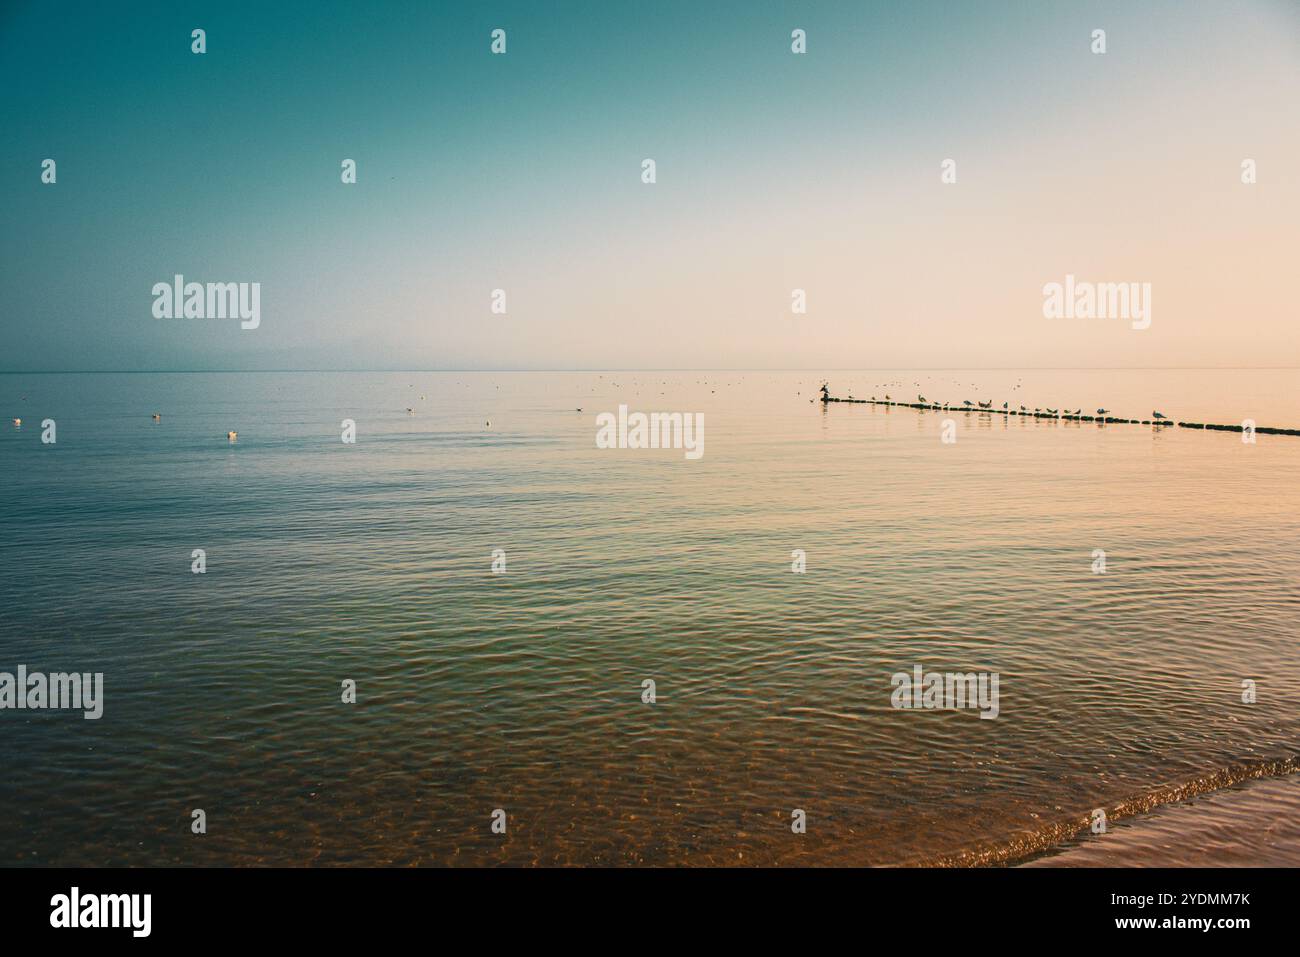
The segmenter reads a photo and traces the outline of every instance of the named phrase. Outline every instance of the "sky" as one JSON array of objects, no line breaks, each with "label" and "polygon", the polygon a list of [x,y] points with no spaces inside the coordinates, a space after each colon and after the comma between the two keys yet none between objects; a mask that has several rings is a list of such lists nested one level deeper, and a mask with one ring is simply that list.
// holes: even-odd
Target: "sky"
[{"label": "sky", "polygon": [[[1300,7],[1296,0],[1128,2],[574,2],[32,3],[9,0],[0,18],[0,370],[1113,368],[1300,367],[1296,281],[1300,230]],[[1151,327],[1139,331],[1121,319],[1046,319],[1043,286],[1069,276],[1085,281],[1150,283]],[[180,273],[189,281],[261,283],[261,322],[154,318],[152,288]],[[207,53],[191,53],[192,29],[206,30]],[[807,31],[807,53],[791,53],[793,29]],[[356,160],[357,183],[341,183],[342,160]],[[490,52],[493,29],[506,30],[506,54]],[[491,312],[493,289],[506,290],[506,314]],[[807,314],[792,313],[792,290],[805,290]],[[44,159],[57,161],[56,183],[41,182]],[[1106,30],[1106,53],[1091,52],[1093,30]],[[643,159],[655,160],[657,182],[642,183]],[[1240,181],[1246,158],[1256,161],[1257,183]],[[941,182],[943,160],[956,161],[956,183]]]}]

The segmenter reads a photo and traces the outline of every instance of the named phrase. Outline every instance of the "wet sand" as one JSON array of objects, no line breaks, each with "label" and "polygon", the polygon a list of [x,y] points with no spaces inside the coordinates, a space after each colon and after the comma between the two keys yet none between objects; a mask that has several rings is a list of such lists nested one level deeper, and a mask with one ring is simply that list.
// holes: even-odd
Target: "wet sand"
[{"label": "wet sand", "polygon": [[1023,865],[1033,867],[1153,867],[1164,866],[1279,867],[1300,865],[1300,773],[1283,777],[1250,780],[1223,790],[1207,793],[1176,804],[1163,805],[1151,813],[1113,822],[1105,835],[1090,836],[1059,851],[1041,856]]}]

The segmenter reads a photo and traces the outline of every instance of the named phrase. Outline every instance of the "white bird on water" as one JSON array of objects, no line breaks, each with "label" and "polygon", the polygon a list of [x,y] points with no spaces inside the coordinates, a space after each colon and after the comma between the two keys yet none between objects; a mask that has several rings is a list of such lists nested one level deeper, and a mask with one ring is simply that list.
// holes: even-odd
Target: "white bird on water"
[{"label": "white bird on water", "polygon": [[236,441],[237,437],[237,431],[228,431],[227,436],[228,440],[232,442]]},{"label": "white bird on water", "polygon": [[21,426],[22,422],[21,418],[13,418],[13,426]]}]

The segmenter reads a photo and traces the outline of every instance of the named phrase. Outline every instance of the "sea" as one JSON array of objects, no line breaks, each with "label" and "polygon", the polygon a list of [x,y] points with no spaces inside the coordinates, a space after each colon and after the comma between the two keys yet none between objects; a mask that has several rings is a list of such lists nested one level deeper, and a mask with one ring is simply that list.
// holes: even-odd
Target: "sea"
[{"label": "sea", "polygon": [[[308,865],[854,866],[1300,864],[1296,820],[1300,735],[1300,437],[1005,416],[1000,408],[1107,409],[1116,416],[1294,428],[1300,424],[1298,370],[877,370],[773,371],[5,373],[0,381],[0,672],[103,674],[102,716],[56,708],[0,708],[0,863],[7,866]],[[597,447],[598,417],[620,410],[701,415],[704,449]],[[896,708],[896,676],[927,673],[998,676],[997,717],[966,707]],[[833,396],[951,403],[940,411],[816,401],[823,382]],[[957,410],[964,399],[1000,410]]]}]

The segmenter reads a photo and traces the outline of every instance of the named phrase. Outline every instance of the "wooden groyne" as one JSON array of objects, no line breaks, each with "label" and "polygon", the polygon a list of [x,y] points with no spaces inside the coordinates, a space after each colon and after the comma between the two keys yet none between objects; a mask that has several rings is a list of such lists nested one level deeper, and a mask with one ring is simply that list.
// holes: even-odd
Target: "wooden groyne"
[{"label": "wooden groyne", "polygon": [[[909,403],[890,400],[842,398],[833,397],[823,391],[821,398],[822,403],[868,404],[929,411],[958,412],[1084,422],[1093,422],[1110,425],[1142,425],[1243,433],[1247,428],[1242,424],[1231,425],[1193,422],[1170,419],[1132,419],[1107,415],[1103,416],[1041,411],[1024,411],[987,407],[930,403]],[[1300,436],[1300,429],[1256,426],[1252,430],[1257,434]]]}]

